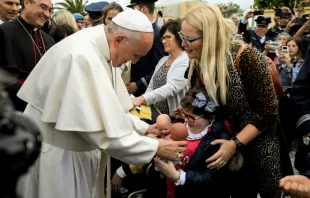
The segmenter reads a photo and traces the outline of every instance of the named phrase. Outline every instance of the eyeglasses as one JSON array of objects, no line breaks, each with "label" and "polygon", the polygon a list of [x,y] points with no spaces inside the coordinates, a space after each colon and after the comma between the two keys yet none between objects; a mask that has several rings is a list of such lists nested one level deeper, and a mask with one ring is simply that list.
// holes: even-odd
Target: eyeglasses
[{"label": "eyeglasses", "polygon": [[183,119],[187,118],[188,122],[190,123],[194,123],[195,121],[196,120],[204,116],[202,115],[201,115],[194,117],[190,115],[185,114],[181,108],[180,109],[180,113]]},{"label": "eyeglasses", "polygon": [[172,38],[170,35],[166,35],[166,36],[161,37],[161,41],[165,40],[168,41]]},{"label": "eyeglasses", "polygon": [[192,38],[185,37],[182,33],[183,32],[178,32],[179,35],[182,41],[184,41],[189,45],[191,46],[193,42],[197,41],[198,40],[202,39],[202,37]]},{"label": "eyeglasses", "polygon": [[32,2],[36,4],[41,8],[41,10],[49,12],[49,14],[52,14],[54,12],[53,8],[49,8],[47,5],[43,4],[39,4],[35,1]]}]

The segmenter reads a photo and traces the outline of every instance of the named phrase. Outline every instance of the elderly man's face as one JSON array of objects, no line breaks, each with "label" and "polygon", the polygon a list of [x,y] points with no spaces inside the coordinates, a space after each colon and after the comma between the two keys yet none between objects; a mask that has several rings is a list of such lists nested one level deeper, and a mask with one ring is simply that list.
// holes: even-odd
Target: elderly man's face
[{"label": "elderly man's face", "polygon": [[239,25],[239,18],[236,16],[231,16],[231,20],[236,24],[234,25]]},{"label": "elderly man's face", "polygon": [[151,48],[153,44],[153,40],[154,34],[152,33],[142,33],[141,35],[141,39],[138,41],[134,43],[128,38],[126,38],[123,34],[115,35],[113,39],[112,46],[110,46],[111,54],[111,59],[114,67],[118,67],[127,62],[131,60],[134,65],[142,56],[145,56]]},{"label": "elderly man's face", "polygon": [[6,22],[8,21],[16,18],[19,10],[20,8],[20,0],[0,0],[0,19],[4,21],[2,22]]},{"label": "elderly man's face", "polygon": [[39,28],[43,26],[49,19],[53,11],[52,3],[51,0],[25,0],[25,10],[22,15],[25,20],[32,25]]}]

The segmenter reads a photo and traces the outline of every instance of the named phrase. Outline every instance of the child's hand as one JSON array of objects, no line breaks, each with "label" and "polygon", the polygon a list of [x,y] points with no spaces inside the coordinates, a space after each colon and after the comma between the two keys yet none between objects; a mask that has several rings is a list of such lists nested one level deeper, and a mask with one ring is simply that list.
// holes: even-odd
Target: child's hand
[{"label": "child's hand", "polygon": [[120,177],[116,172],[113,177],[111,182],[112,184],[112,188],[115,193],[119,194],[120,192],[121,186],[122,188],[123,181],[124,179]]},{"label": "child's hand", "polygon": [[163,175],[164,175],[168,178],[175,182],[179,180],[180,176],[180,175],[179,171],[176,170],[174,165],[172,161],[167,161],[167,163],[162,160],[158,157],[155,157],[154,160],[156,166]]}]

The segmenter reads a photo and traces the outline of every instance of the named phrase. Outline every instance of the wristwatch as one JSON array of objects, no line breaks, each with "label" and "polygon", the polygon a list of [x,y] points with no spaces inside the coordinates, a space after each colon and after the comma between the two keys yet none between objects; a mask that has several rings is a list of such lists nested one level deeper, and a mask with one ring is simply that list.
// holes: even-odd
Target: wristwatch
[{"label": "wristwatch", "polygon": [[232,137],[234,138],[230,139],[234,141],[236,145],[238,150],[242,150],[244,148],[244,144],[236,137]]}]

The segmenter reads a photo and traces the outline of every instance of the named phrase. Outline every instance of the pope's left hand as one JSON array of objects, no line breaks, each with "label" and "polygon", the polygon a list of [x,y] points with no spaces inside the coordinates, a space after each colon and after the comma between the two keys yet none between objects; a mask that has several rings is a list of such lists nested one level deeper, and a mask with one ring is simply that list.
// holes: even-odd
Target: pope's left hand
[{"label": "pope's left hand", "polygon": [[155,157],[154,160],[156,166],[162,174],[166,176],[168,178],[175,182],[179,180],[180,174],[179,176],[179,171],[176,170],[174,165],[172,161],[168,161],[166,162],[162,160],[158,157]]},{"label": "pope's left hand", "polygon": [[133,93],[137,92],[138,88],[135,82],[132,82],[130,83],[126,86],[127,90],[130,94],[135,94]]},{"label": "pope's left hand", "polygon": [[220,149],[212,156],[206,160],[206,163],[210,163],[207,167],[211,169],[216,168],[218,169],[224,167],[234,154],[235,154],[236,150],[236,143],[232,140],[226,140],[220,139],[212,142],[211,144],[214,145],[220,144]]},{"label": "pope's left hand", "polygon": [[146,135],[151,134],[156,135],[154,136],[159,136],[160,134],[160,133],[157,127],[156,128],[156,124],[152,124],[154,125],[150,125],[147,130]]}]

